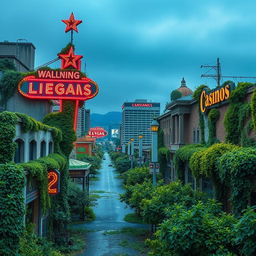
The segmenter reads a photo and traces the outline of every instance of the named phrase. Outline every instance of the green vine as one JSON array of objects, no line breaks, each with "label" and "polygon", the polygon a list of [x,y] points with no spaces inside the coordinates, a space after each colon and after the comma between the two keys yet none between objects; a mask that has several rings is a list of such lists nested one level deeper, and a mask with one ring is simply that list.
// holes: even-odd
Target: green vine
[{"label": "green vine", "polygon": [[216,135],[216,122],[218,121],[220,114],[219,110],[217,109],[211,109],[208,114],[208,121],[209,137],[208,144],[212,145],[213,143],[217,142]]},{"label": "green vine", "polygon": [[12,161],[16,148],[16,144],[13,140],[15,136],[16,132],[16,130],[15,126],[18,120],[17,116],[13,113],[9,112],[4,112],[0,113],[0,163],[7,163]]},{"label": "green vine", "polygon": [[238,149],[240,147],[230,144],[220,143],[218,144],[214,144],[211,146],[192,155],[190,162],[190,167],[193,174],[197,176],[201,176],[210,177],[213,183],[215,190],[215,195],[216,199],[223,203],[225,209],[227,202],[227,193],[228,189],[226,185],[221,181],[218,166],[218,159],[223,155],[228,152]]},{"label": "green vine", "polygon": [[201,112],[200,107],[200,96],[202,91],[205,90],[209,90],[209,87],[205,85],[201,85],[194,91],[193,96],[193,98],[197,100],[198,104],[199,121],[200,133],[200,142],[201,144],[205,144],[205,129],[204,116]]},{"label": "green vine", "polygon": [[254,85],[250,83],[239,83],[237,87],[231,93],[230,99],[230,103],[224,119],[224,125],[226,133],[226,142],[238,145],[242,145],[246,141],[243,139],[242,141],[242,133],[243,135],[245,125],[248,119],[250,119],[251,113],[251,111],[249,103],[244,102],[245,97],[247,93],[248,88],[249,88]]},{"label": "green vine", "polygon": [[220,171],[220,177],[223,182],[230,185],[231,189],[231,197],[230,199],[232,203],[233,211],[238,217],[245,208],[249,205],[250,200],[251,192],[256,190],[255,186],[256,168],[256,149],[248,147],[249,148],[240,148],[235,150],[231,152],[228,152],[219,158],[218,167]]},{"label": "green vine", "polygon": [[251,109],[253,124],[255,132],[256,130],[256,89],[255,89],[252,96],[251,103]]},{"label": "green vine", "polygon": [[175,152],[174,159],[174,163],[177,171],[178,177],[181,181],[184,181],[184,172],[186,164],[188,164],[191,157],[194,153],[200,151],[205,148],[203,145],[199,144],[191,144],[182,147]]},{"label": "green vine", "polygon": [[24,201],[24,196],[23,191],[25,184],[25,177],[23,169],[21,167],[14,164],[0,164],[0,200],[1,204],[0,211],[0,238],[0,255],[16,256],[18,251],[19,243],[19,239],[22,234],[24,226],[23,217],[25,212]]},{"label": "green vine", "polygon": [[42,207],[43,214],[47,212],[45,211],[51,207],[50,198],[48,192],[48,170],[51,169],[57,169],[60,171],[61,175],[66,164],[66,158],[58,154],[51,154],[46,157],[43,157],[36,160],[25,163],[17,164],[20,166],[29,174],[28,176],[31,181],[32,177],[34,179],[38,182],[40,194],[40,198]]}]

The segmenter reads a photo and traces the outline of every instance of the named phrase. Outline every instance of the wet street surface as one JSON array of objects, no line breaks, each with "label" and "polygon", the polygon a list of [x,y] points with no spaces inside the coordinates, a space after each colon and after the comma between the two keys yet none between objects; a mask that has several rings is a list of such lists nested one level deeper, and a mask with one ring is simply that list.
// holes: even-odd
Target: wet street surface
[{"label": "wet street surface", "polygon": [[147,255],[144,250],[141,241],[137,241],[138,234],[145,234],[149,229],[147,225],[129,223],[123,220],[126,214],[134,212],[124,203],[120,202],[119,198],[119,194],[123,193],[122,180],[118,178],[118,174],[111,165],[111,161],[109,155],[105,153],[104,158],[98,179],[97,181],[90,182],[90,193],[98,195],[97,204],[93,207],[96,216],[96,220],[90,223],[73,225],[73,228],[90,230],[86,235],[86,249],[82,254],[78,254],[78,256],[124,256],[143,255]]}]

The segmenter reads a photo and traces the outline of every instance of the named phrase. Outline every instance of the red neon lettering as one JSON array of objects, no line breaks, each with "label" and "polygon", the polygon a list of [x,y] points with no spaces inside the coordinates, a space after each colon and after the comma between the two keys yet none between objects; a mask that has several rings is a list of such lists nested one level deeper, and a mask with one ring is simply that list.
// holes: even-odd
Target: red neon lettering
[{"label": "red neon lettering", "polygon": [[53,186],[56,186],[58,181],[58,175],[54,172],[49,172],[48,175],[48,180],[50,180],[52,177],[52,179],[53,180],[49,181],[48,185],[48,193],[51,194],[56,194],[58,192],[57,189],[58,188],[53,188]]},{"label": "red neon lettering", "polygon": [[69,84],[65,94],[67,95],[70,94],[75,95],[75,93],[74,89],[73,84]]},{"label": "red neon lettering", "polygon": [[33,84],[31,81],[29,84],[29,93],[32,94],[37,94],[37,91],[33,90]]}]

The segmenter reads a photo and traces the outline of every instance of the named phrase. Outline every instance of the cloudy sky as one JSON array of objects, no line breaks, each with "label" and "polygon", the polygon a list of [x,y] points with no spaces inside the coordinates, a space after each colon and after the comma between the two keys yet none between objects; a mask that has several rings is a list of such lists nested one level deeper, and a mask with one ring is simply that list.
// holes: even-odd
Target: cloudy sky
[{"label": "cloudy sky", "polygon": [[[170,92],[180,86],[180,82],[183,76],[192,90],[201,84],[206,84],[213,88],[216,83],[213,79],[201,78],[201,74],[209,70],[199,68],[203,64],[214,65],[218,56],[221,61],[223,75],[250,76],[256,76],[256,4],[255,0],[240,1],[236,0],[104,0],[12,0],[10,1],[1,1],[0,10],[1,10],[0,21],[1,26],[0,41],[8,40],[16,42],[17,39],[25,39],[36,46],[36,66],[41,65],[57,57],[56,55],[70,40],[69,34],[65,34],[65,25],[60,19],[68,19],[73,10],[76,19],[82,19],[83,23],[78,26],[79,33],[74,35],[75,53],[83,56],[83,71],[86,71],[87,75],[98,83],[100,90],[99,95],[86,103],[93,113],[105,113],[111,111],[120,111],[123,101],[132,101],[137,98],[142,98],[161,103],[162,109],[169,100]],[[241,80],[235,78],[235,82]],[[256,82],[252,78],[250,82]]]}]

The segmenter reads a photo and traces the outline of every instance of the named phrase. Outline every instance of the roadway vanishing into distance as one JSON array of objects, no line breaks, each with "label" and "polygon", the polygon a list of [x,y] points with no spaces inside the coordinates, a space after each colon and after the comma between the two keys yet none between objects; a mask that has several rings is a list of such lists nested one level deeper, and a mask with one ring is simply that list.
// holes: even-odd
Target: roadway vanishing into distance
[{"label": "roadway vanishing into distance", "polygon": [[125,215],[134,212],[124,203],[120,202],[119,195],[124,192],[122,185],[122,180],[118,178],[118,174],[111,165],[111,161],[109,156],[106,152],[102,163],[102,167],[99,171],[100,173],[98,176],[99,180],[90,183],[90,189],[91,193],[95,193],[100,196],[94,209],[96,220],[90,223],[74,225],[75,228],[85,228],[90,231],[86,235],[86,250],[77,256],[106,256],[137,255],[144,255],[135,250],[127,247],[121,246],[120,243],[126,239],[125,234],[114,235],[108,235],[107,232],[119,231],[125,228],[144,228],[148,229],[147,225],[135,224],[126,222],[123,220]]}]

